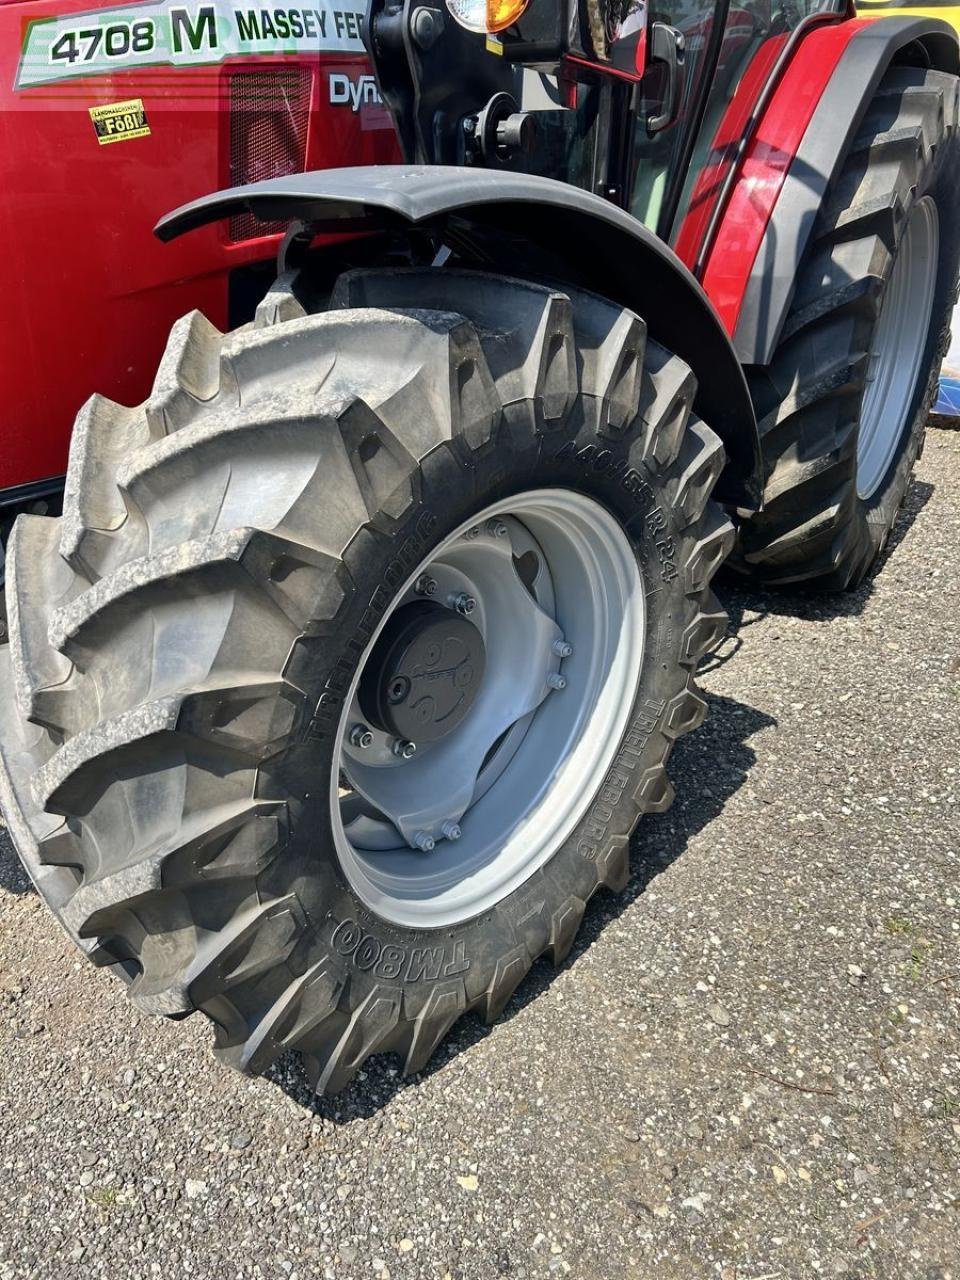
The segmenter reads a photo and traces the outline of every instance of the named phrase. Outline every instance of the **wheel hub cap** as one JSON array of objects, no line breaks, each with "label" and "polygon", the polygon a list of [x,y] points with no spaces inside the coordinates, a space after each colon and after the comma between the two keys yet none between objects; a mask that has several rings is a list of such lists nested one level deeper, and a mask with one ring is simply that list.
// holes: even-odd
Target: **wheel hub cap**
[{"label": "wheel hub cap", "polygon": [[385,732],[420,745],[436,742],[456,729],[475,703],[485,669],[485,647],[481,631],[467,618],[439,604],[422,601],[404,605],[390,617],[364,669],[358,691],[361,709],[371,724]]}]

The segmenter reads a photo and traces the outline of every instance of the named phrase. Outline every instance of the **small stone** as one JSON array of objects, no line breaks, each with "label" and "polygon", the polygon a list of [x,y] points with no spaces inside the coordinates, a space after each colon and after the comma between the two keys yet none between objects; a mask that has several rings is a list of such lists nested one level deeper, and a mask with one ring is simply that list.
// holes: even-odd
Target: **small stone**
[{"label": "small stone", "polygon": [[136,1080],[136,1071],[132,1068],[128,1068],[123,1072],[122,1079],[122,1083],[128,1087],[134,1084]]},{"label": "small stone", "polygon": [[91,1168],[97,1164],[99,1159],[98,1155],[90,1151],[82,1150],[78,1157],[80,1165],[86,1168]]},{"label": "small stone", "polygon": [[730,1026],[732,1019],[728,1011],[720,1003],[712,1003],[708,1008],[708,1012],[711,1018],[717,1025],[725,1027]]},{"label": "small stone", "polygon": [[230,1139],[230,1147],[236,1150],[243,1150],[249,1147],[252,1142],[252,1137],[249,1133],[241,1131],[233,1134]]},{"label": "small stone", "polygon": [[811,1182],[812,1178],[810,1170],[800,1165],[797,1170],[797,1175],[799,1179],[805,1182]]},{"label": "small stone", "polygon": [[706,1203],[712,1199],[709,1193],[704,1192],[700,1192],[687,1197],[681,1202],[681,1206],[685,1208],[689,1208],[702,1215],[706,1214]]},{"label": "small stone", "polygon": [[770,1166],[774,1180],[780,1186],[787,1181],[788,1175],[785,1169],[778,1165]]},{"label": "small stone", "polygon": [[414,1247],[414,1243],[412,1239],[408,1238],[403,1238],[398,1245],[398,1250],[402,1253],[409,1253]]},{"label": "small stone", "polygon": [[84,1188],[88,1187],[93,1183],[94,1175],[91,1170],[86,1170],[79,1175],[79,1185]]},{"label": "small stone", "polygon": [[705,1133],[702,1127],[695,1123],[691,1123],[686,1127],[685,1132],[688,1137],[696,1141],[701,1141],[705,1138]]},{"label": "small stone", "polygon": [[356,1259],[358,1253],[358,1249],[356,1245],[347,1244],[341,1247],[338,1250],[341,1261],[348,1265],[353,1263]]},{"label": "small stone", "polygon": [[206,1196],[208,1192],[208,1186],[205,1180],[189,1178],[185,1180],[184,1188],[187,1199],[198,1199]]},{"label": "small stone", "polygon": [[477,1192],[479,1185],[477,1176],[472,1175],[458,1176],[457,1181],[460,1187],[465,1191],[470,1193]]}]

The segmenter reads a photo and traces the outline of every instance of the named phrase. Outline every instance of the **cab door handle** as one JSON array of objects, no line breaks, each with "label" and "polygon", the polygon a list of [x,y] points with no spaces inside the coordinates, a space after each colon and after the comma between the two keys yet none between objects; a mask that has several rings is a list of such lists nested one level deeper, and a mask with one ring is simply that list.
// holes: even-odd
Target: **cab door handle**
[{"label": "cab door handle", "polygon": [[662,62],[667,68],[667,84],[661,113],[650,118],[647,123],[648,133],[652,135],[674,123],[679,113],[681,96],[681,81],[685,55],[685,40],[682,32],[667,24],[656,21],[651,27],[650,61]]}]

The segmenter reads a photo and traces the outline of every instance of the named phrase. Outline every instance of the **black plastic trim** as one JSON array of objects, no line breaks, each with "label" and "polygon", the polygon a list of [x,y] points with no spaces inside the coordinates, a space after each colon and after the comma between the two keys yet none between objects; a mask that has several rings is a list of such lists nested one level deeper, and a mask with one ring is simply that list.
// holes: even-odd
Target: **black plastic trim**
[{"label": "black plastic trim", "polygon": [[797,270],[828,188],[838,172],[882,77],[902,51],[912,44],[923,44],[934,68],[956,74],[960,71],[960,54],[955,30],[938,18],[890,18],[864,26],[853,36],[824,91],[793,160],[764,235],[744,297],[734,337],[735,348],[743,364],[767,365],[773,357],[792,299]]},{"label": "black plastic trim", "polygon": [[36,502],[50,497],[59,498],[62,494],[65,483],[65,476],[59,475],[45,480],[32,482],[0,490],[0,513],[4,513],[13,508],[27,507]]},{"label": "black plastic trim", "polygon": [[462,222],[477,226],[488,236],[518,237],[553,255],[562,268],[562,278],[589,288],[638,312],[647,322],[652,335],[691,365],[699,381],[698,410],[723,440],[729,462],[717,488],[717,497],[727,504],[753,510],[759,504],[762,484],[759,444],[754,413],[742,369],[715,310],[698,282],[670,249],[631,215],[593,194],[550,179],[502,171],[450,167],[397,165],[325,170],[266,181],[205,196],[164,217],[155,230],[162,241],[244,210],[264,219],[299,219],[322,231],[418,228],[441,237],[449,215]]}]

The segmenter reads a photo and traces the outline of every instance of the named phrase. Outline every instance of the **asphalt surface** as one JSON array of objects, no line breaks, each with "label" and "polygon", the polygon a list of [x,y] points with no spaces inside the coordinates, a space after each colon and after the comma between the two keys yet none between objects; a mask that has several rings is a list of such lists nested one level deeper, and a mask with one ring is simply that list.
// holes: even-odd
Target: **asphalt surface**
[{"label": "asphalt surface", "polygon": [[857,594],[825,601],[723,590],[740,630],[703,674],[712,716],[672,757],[679,799],[670,814],[640,824],[634,879],[625,893],[596,899],[571,958],[558,973],[540,964],[493,1030],[465,1021],[422,1076],[404,1083],[391,1060],[378,1060],[337,1100],[316,1102],[294,1062],[255,1082],[229,1073],[212,1061],[203,1022],[155,1023],[134,1012],[116,981],[83,965],[31,890],[3,832],[0,848],[0,1277],[296,1278],[696,1277],[742,1280],[819,1277],[951,1279],[960,1273],[960,432],[934,431],[881,576]]}]

